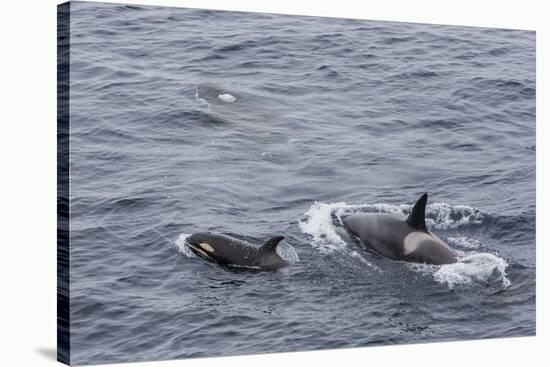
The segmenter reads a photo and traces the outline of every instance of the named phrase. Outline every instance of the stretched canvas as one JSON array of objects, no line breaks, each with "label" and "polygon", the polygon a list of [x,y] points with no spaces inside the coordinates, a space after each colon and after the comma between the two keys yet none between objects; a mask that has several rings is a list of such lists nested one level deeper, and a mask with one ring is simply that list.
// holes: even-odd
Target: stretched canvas
[{"label": "stretched canvas", "polygon": [[534,31],[283,15],[73,1],[58,6],[58,359],[76,365],[386,345],[535,335],[535,316],[535,35]]}]

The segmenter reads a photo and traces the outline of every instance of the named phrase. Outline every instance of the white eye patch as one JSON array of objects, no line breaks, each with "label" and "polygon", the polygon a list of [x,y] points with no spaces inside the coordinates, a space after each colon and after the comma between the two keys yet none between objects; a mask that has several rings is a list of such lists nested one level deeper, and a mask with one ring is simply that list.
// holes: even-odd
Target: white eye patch
[{"label": "white eye patch", "polygon": [[204,250],[211,253],[214,252],[214,248],[209,244],[207,243],[200,243],[199,246]]},{"label": "white eye patch", "polygon": [[232,95],[227,93],[226,94],[222,94],[218,95],[218,98],[222,101],[226,103],[231,103],[235,102],[236,98]]}]

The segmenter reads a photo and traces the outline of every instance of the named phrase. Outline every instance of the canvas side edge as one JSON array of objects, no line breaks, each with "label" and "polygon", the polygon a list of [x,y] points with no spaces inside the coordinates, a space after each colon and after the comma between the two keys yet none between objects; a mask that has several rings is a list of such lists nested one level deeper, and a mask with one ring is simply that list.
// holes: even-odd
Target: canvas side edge
[{"label": "canvas side edge", "polygon": [[57,6],[57,360],[70,366],[70,285],[69,281],[70,273],[70,254],[69,241],[70,237],[69,206],[69,137],[70,133],[69,120],[70,53],[70,1]]}]

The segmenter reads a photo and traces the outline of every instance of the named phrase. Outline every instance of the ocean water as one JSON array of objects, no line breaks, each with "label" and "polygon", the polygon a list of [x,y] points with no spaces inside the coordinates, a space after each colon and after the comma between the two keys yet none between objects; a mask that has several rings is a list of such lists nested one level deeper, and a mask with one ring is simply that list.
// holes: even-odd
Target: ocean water
[{"label": "ocean water", "polygon": [[[535,33],[527,31],[309,17],[73,2],[71,6],[70,93],[70,221],[71,361],[77,364],[150,360],[535,335]],[[428,191],[428,227],[460,253],[459,263],[441,266],[402,263],[381,258],[344,239],[341,217],[356,212],[387,212],[406,215],[421,194]],[[185,248],[185,236],[197,231],[213,231],[232,235],[258,245],[278,233],[285,236],[283,252],[294,255],[292,265],[278,272],[228,271],[195,257]]]}]

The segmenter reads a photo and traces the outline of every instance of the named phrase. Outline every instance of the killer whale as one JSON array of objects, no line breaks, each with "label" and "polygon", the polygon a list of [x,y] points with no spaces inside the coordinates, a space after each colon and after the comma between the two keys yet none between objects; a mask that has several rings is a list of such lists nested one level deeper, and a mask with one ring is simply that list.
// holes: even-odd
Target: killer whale
[{"label": "killer whale", "polygon": [[186,238],[186,245],[198,256],[204,259],[223,266],[228,266],[248,268],[262,270],[275,270],[290,265],[287,261],[283,259],[277,254],[276,249],[278,245],[284,238],[283,236],[277,236],[273,237],[266,242],[261,247],[257,248],[235,238],[220,234],[205,232],[201,232],[193,234]]},{"label": "killer whale", "polygon": [[403,218],[397,215],[382,213],[357,213],[343,219],[344,226],[353,236],[358,237],[366,248],[384,257],[394,260],[425,263],[439,265],[457,262],[457,254],[443,241],[427,229],[425,221],[425,211],[428,195],[424,193],[415,204],[408,218]]},{"label": "killer whale", "polygon": [[210,104],[216,104],[220,105],[227,104],[231,104],[236,103],[237,99],[234,92],[230,92],[226,89],[212,84],[205,83],[197,86],[195,90],[195,97],[206,102]]}]

